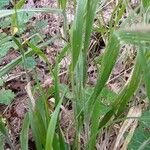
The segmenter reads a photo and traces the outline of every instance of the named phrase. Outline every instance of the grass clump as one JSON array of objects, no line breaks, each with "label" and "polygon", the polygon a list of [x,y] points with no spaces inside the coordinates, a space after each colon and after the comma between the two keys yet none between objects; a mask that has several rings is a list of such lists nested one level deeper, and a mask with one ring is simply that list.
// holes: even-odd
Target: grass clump
[{"label": "grass clump", "polygon": [[[24,118],[20,138],[20,145],[22,150],[26,150],[29,149],[29,135],[30,128],[36,149],[40,150],[44,149],[48,150],[55,149],[87,149],[91,150],[97,147],[96,145],[101,145],[98,140],[115,124],[122,125],[121,132],[126,121],[135,119],[132,123],[128,123],[129,127],[129,133],[126,129],[126,135],[119,137],[114,137],[115,139],[124,138],[125,142],[130,134],[130,133],[133,122],[136,122],[135,129],[138,124],[138,119],[142,120],[143,115],[135,116],[133,112],[127,106],[130,101],[135,101],[135,95],[140,86],[144,84],[146,93],[146,98],[150,100],[149,67],[150,29],[149,20],[149,1],[143,0],[141,3],[135,10],[131,10],[127,1],[119,0],[114,6],[110,20],[107,26],[103,26],[105,20],[98,15],[103,13],[103,8],[108,4],[105,2],[100,2],[97,0],[82,0],[74,1],[74,9],[75,13],[73,22],[70,29],[67,18],[67,4],[70,3],[66,0],[58,0],[58,9],[50,8],[44,8],[24,9],[25,1],[21,0],[14,4],[14,9],[8,10],[0,10],[0,18],[11,16],[12,21],[11,22],[12,32],[11,36],[7,36],[15,43],[15,48],[19,50],[21,55],[0,69],[0,77],[3,77],[22,61],[27,80],[26,90],[29,98],[29,109]],[[34,37],[43,38],[37,34],[36,34],[24,40],[22,36],[23,33],[21,29],[19,17],[22,12],[28,14],[33,12],[40,13],[54,13],[61,15],[63,19],[63,34],[51,38],[44,42],[41,40],[38,44],[31,41]],[[133,61],[134,66],[128,80],[120,92],[116,93],[108,88],[108,81],[112,74],[120,54],[123,49],[123,46],[129,44],[135,47],[136,51],[135,57]],[[97,31],[101,36],[106,45],[104,52],[100,57],[101,63],[97,62],[97,78],[95,86],[87,84],[88,76],[88,56],[91,36],[94,31]],[[54,83],[45,91],[38,79],[35,73],[35,81],[36,85],[32,86],[29,76],[29,72],[26,61],[35,54],[44,60],[48,67],[49,73]],[[65,106],[68,101],[70,102],[73,113],[71,124],[74,131],[72,143],[68,142],[65,133],[62,129],[60,115],[65,108]],[[62,50],[55,56],[55,65],[52,65],[42,48],[59,39],[63,44]],[[60,70],[60,63],[67,55],[71,55],[71,62],[67,70],[69,77],[69,85],[62,85],[59,78]],[[11,139],[3,121],[1,117],[0,126],[0,130],[7,142],[12,149],[15,149],[15,146]],[[108,144],[108,149],[113,148],[129,147],[131,149],[135,147],[136,141],[132,141],[131,137],[126,145],[126,143],[117,143],[114,139],[114,147],[109,145]],[[139,137],[140,143],[139,148],[146,147],[149,141],[149,134],[142,141]],[[141,127],[136,129],[141,131],[143,135],[148,126]],[[132,106],[140,108],[137,110],[142,111],[141,104]],[[126,19],[122,19],[127,11],[129,11],[129,14]],[[135,135],[130,135],[137,138],[136,134],[139,135],[139,132],[135,130]],[[102,24],[95,28],[96,21]],[[34,93],[40,93],[36,99]],[[143,108],[144,111],[149,108]],[[105,98],[106,103],[102,100]],[[133,113],[127,114],[128,111]],[[148,111],[145,115],[149,115]]]}]

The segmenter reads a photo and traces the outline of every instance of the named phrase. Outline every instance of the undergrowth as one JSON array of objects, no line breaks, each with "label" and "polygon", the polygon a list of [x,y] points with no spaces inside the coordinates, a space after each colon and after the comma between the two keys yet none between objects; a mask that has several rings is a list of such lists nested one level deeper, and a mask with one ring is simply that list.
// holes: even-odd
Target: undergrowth
[{"label": "undergrowth", "polygon": [[[67,10],[68,0],[57,0],[58,8],[40,8],[24,9],[25,0],[11,2],[13,9],[5,9],[9,2],[8,0],[4,3],[0,4],[1,9],[0,12],[0,25],[2,30],[8,27],[11,27],[11,33],[7,34],[3,32],[0,33],[0,61],[3,61],[3,57],[9,52],[10,48],[20,52],[20,56],[15,59],[0,69],[1,84],[0,97],[0,103],[7,105],[11,103],[14,98],[14,93],[3,87],[5,80],[5,76],[18,65],[22,63],[27,79],[26,89],[29,99],[29,108],[24,118],[20,135],[20,146],[22,150],[28,150],[29,133],[31,129],[33,139],[37,150],[48,150],[88,149],[90,150],[95,149],[100,137],[102,137],[108,129],[116,124],[120,125],[120,130],[116,136],[115,144],[108,148],[119,149],[149,149],[150,134],[149,129],[149,106],[145,107],[138,104],[131,107],[127,107],[129,103],[135,101],[137,90],[143,85],[146,92],[146,100],[150,100],[150,65],[149,61],[150,35],[150,4],[149,0],[142,0],[136,8],[131,9],[129,5],[129,1],[119,0],[116,4],[111,15],[109,23],[106,25],[103,19],[100,15],[107,2],[98,0],[74,0],[74,11],[75,9],[74,19],[72,25],[68,24],[67,15]],[[126,83],[120,91],[116,93],[108,88],[108,84],[114,68],[120,54],[123,50],[125,45],[131,45],[136,48],[135,57],[133,61],[134,66]],[[41,33],[37,34],[43,26],[46,26],[47,21],[40,21],[37,25],[37,29],[31,30],[31,36],[24,40],[22,36],[26,31],[27,24],[36,13],[53,13],[59,15],[63,20],[63,33],[49,39],[43,40],[46,36]],[[88,57],[91,38],[93,32],[99,33],[105,42],[104,53],[98,56],[95,62],[97,66],[97,80],[95,86],[87,84],[88,76],[87,72],[88,68]],[[32,85],[29,76],[29,70],[36,68],[36,63],[34,59],[35,54],[47,64],[49,71],[49,75],[53,81],[53,85],[45,91],[38,79],[35,72],[34,80],[36,84]],[[73,142],[70,143],[66,137],[64,132],[61,127],[61,120],[60,115],[68,101],[71,103],[73,113],[71,125],[74,129]],[[58,39],[63,42],[63,47],[57,55],[55,59],[55,65],[51,64],[43,49]],[[71,56],[71,63],[67,69],[69,77],[69,84],[64,85],[59,81],[60,67],[60,63],[63,58],[69,55]],[[1,115],[0,126],[0,142],[5,141],[10,148],[14,150],[16,149],[7,127],[5,119]],[[34,97],[35,93],[39,93],[38,99]],[[120,145],[121,138],[125,141]],[[125,19],[123,19],[127,12],[129,12]],[[53,107],[50,106],[49,97]],[[99,24],[95,26],[96,20]],[[6,143],[0,146],[5,147]]]}]

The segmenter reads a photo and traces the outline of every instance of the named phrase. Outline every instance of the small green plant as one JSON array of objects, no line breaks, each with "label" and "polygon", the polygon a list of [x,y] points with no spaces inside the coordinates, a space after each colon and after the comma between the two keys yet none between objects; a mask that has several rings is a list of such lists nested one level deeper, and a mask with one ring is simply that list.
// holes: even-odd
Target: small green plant
[{"label": "small green plant", "polygon": [[12,101],[14,99],[15,95],[11,90],[1,89],[0,92],[0,103],[2,104],[9,105]]}]

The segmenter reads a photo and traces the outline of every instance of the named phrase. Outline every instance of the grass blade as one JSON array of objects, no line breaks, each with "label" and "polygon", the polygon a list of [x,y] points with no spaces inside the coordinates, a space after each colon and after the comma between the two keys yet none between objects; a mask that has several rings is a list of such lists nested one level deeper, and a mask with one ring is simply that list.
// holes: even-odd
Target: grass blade
[{"label": "grass blade", "polygon": [[[124,15],[122,14],[122,11],[118,9],[120,9],[120,7],[121,7],[121,10],[123,6],[122,6],[123,0],[119,0],[118,4],[115,7],[112,13],[111,18],[110,18],[109,27],[110,27],[110,32],[113,33],[114,30],[118,22],[118,19],[121,17],[121,15]],[[117,16],[117,19],[114,19],[115,16]],[[119,11],[119,14],[116,13]],[[121,6],[122,6],[122,7]],[[116,15],[117,14],[117,15]],[[115,20],[115,21],[114,21]]]},{"label": "grass blade", "polygon": [[98,0],[93,0],[95,1],[89,0],[87,2],[86,12],[85,29],[84,47],[83,50],[83,59],[84,63],[83,61],[84,66],[83,71],[84,75],[83,76],[83,81],[85,85],[86,80],[87,64],[87,53],[89,46],[90,40],[92,29],[94,19],[96,11],[96,7],[98,2]]},{"label": "grass blade", "polygon": [[145,84],[146,89],[148,98],[150,102],[150,81],[149,83],[150,79],[150,69],[148,65],[148,62],[145,55],[146,55],[146,51],[145,51],[144,47],[140,47],[140,52],[139,50],[140,56],[139,60],[140,58],[140,60],[143,72]]},{"label": "grass blade", "polygon": [[143,45],[145,48],[146,44],[149,44],[150,44],[150,25],[148,25],[138,24],[138,25],[131,27],[125,28],[127,29],[122,29],[116,32],[118,35],[120,39],[120,41],[123,41],[124,43],[138,45],[136,46],[141,46],[141,44],[145,44],[145,45]]},{"label": "grass blade", "polygon": [[[50,13],[55,13],[62,14],[62,10],[53,8],[33,8],[31,9],[17,9],[17,13],[19,14],[21,12],[29,13],[31,12],[34,13],[32,12],[39,13],[43,13],[41,12]],[[0,18],[6,17],[11,15],[14,14],[15,14],[15,10],[11,9],[13,10],[0,10]]]},{"label": "grass blade", "polygon": [[99,124],[99,120],[98,122],[101,112],[101,106],[100,108],[101,105],[99,100],[98,99],[95,103],[94,109],[92,114],[91,121],[90,136],[89,137],[88,148],[89,150],[94,149],[94,148],[96,144],[96,140]]},{"label": "grass blade", "polygon": [[37,150],[41,150],[42,149],[42,145],[41,141],[40,137],[41,138],[39,134],[39,133],[35,119],[36,116],[35,115],[34,111],[33,111],[31,106],[29,107],[31,107],[29,111],[29,119],[31,126],[33,138],[34,138]]},{"label": "grass blade", "polygon": [[22,128],[20,137],[21,149],[24,150],[28,150],[28,139],[29,125],[29,117],[28,113],[27,113],[24,119]]},{"label": "grass blade", "polygon": [[58,136],[56,132],[54,135],[53,145],[53,149],[56,150],[61,150],[60,147],[59,137]]},{"label": "grass blade", "polygon": [[58,2],[62,9],[65,10],[66,9],[67,1],[68,0],[58,0]]},{"label": "grass blade", "polygon": [[60,109],[62,103],[65,93],[64,94],[60,100],[57,106],[56,107],[55,111],[53,113],[48,127],[46,139],[45,150],[52,150],[53,149],[53,145],[52,147],[55,131],[57,122]]},{"label": "grass blade", "polygon": [[118,42],[118,37],[114,34],[113,34],[110,39],[104,54],[102,62],[101,76],[99,76],[96,86],[95,85],[94,92],[92,94],[89,99],[89,105],[90,107],[94,105],[91,105],[94,103],[104,87],[109,77],[114,65],[115,65],[116,60],[119,53],[120,47],[119,40]]},{"label": "grass blade", "polygon": [[124,110],[128,101],[130,100],[137,88],[140,82],[141,78],[141,66],[137,57],[137,62],[133,71],[131,78],[130,78],[128,83],[124,88],[116,99],[114,103],[113,104],[112,109],[107,113],[106,114],[101,121],[99,125],[99,129],[100,129],[106,125],[115,113],[117,110],[118,108],[117,116],[120,116]]},{"label": "grass blade", "polygon": [[83,38],[83,31],[84,23],[85,7],[84,9],[86,2],[86,0],[84,0],[80,1],[82,0],[78,1],[77,10],[73,25],[72,30],[72,42],[71,40],[72,45],[71,43],[72,49],[72,72],[74,71],[76,64],[78,60],[78,58],[82,48]]},{"label": "grass blade", "polygon": [[120,116],[125,109],[128,102],[129,102],[133,95],[136,91],[140,83],[142,75],[141,72],[141,64],[139,62],[139,56],[137,56],[137,61],[135,65],[135,68],[134,68],[132,76],[128,82],[129,82],[129,83],[123,90],[119,96],[118,95],[119,107],[117,112],[117,116]]},{"label": "grass blade", "polygon": [[68,150],[69,148],[68,149],[68,145],[65,141],[65,138],[60,128],[59,129],[59,135],[60,149],[63,150]]}]

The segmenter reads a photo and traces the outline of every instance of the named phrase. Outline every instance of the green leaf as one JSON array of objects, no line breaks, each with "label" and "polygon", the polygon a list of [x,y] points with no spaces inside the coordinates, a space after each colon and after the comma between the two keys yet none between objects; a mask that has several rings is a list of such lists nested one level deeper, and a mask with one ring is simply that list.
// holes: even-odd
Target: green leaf
[{"label": "green leaf", "polygon": [[53,146],[52,145],[55,132],[57,121],[60,109],[62,101],[62,99],[61,99],[58,104],[55,110],[56,111],[54,111],[49,124],[47,133],[46,142],[45,149],[48,150],[53,149]]},{"label": "green leaf", "polygon": [[[25,2],[25,0],[19,0],[17,3],[16,1],[14,2],[14,11],[16,12],[12,15],[11,19],[12,18],[11,25],[12,25],[12,27],[14,27],[12,28],[12,32],[13,34],[17,34],[13,31],[16,28],[20,29],[20,27],[19,27],[19,20],[18,19],[17,9],[21,9],[23,6]],[[14,28],[14,29],[13,28]],[[14,33],[13,33],[14,32]]]},{"label": "green leaf", "polygon": [[25,3],[25,0],[19,0],[16,5],[16,7],[15,5],[16,9],[18,9],[22,8]]},{"label": "green leaf", "polygon": [[39,31],[44,28],[48,25],[48,21],[46,20],[41,20],[36,22],[36,27],[38,31]]},{"label": "green leaf", "polygon": [[114,102],[113,101],[112,109],[106,113],[106,114],[103,118],[100,123],[99,128],[102,128],[105,124],[106,126],[106,124],[115,113],[117,110],[117,116],[120,116],[126,107],[126,105],[133,95],[137,89],[139,84],[141,80],[141,64],[139,62],[139,58],[137,58],[137,61],[131,77],[130,78],[130,82],[128,82],[124,88],[120,93]]},{"label": "green leaf", "polygon": [[60,149],[63,150],[68,150],[69,148],[68,144],[69,146],[69,144],[65,142],[65,135],[64,137],[63,133],[59,127],[59,137]]},{"label": "green leaf", "polygon": [[99,99],[103,99],[107,102],[112,102],[116,99],[117,95],[116,93],[105,87],[104,87],[99,97],[101,98]]},{"label": "green leaf", "polygon": [[29,119],[31,127],[32,133],[36,146],[37,150],[41,150],[42,149],[42,145],[41,136],[37,125],[38,125],[35,118],[36,118],[36,114],[35,113],[32,109],[30,105],[29,118]]},{"label": "green leaf", "polygon": [[44,144],[45,146],[46,136],[46,129],[44,123],[44,121],[42,117],[43,117],[41,113],[42,112],[41,108],[42,109],[41,105],[40,108],[36,108],[35,115],[34,116],[35,122],[35,126],[36,124],[38,132],[40,139],[40,140],[43,146]]},{"label": "green leaf", "polygon": [[12,101],[14,99],[15,95],[11,90],[5,90],[4,88],[0,90],[0,103],[2,104],[9,105]]},{"label": "green leaf", "polygon": [[113,34],[110,38],[109,42],[106,48],[102,61],[102,66],[101,71],[99,76],[95,87],[93,92],[88,101],[89,101],[89,107],[90,107],[94,106],[92,104],[94,103],[101,92],[103,88],[104,88],[107,81],[115,64],[117,57],[119,53],[120,48],[120,44],[118,40],[118,38],[116,34]]},{"label": "green leaf", "polygon": [[3,57],[7,54],[10,49],[11,48],[16,49],[17,48],[16,44],[12,41],[12,37],[3,32],[4,33],[0,33],[0,46],[1,44],[0,49],[0,61],[2,61],[2,57]]},{"label": "green leaf", "polygon": [[139,57],[143,71],[145,85],[147,94],[147,96],[150,102],[150,81],[149,83],[150,79],[150,68],[148,64],[148,59],[146,57],[146,49],[143,49],[145,48],[141,46],[140,49],[140,59]]},{"label": "green leaf", "polygon": [[[1,77],[8,73],[9,72],[17,65],[22,61],[22,56],[19,56],[19,57],[13,60],[8,64],[2,68],[0,70],[0,77]],[[35,53],[31,50],[28,50],[25,54],[26,58],[27,56],[31,56]]]},{"label": "green leaf", "polygon": [[0,79],[0,86],[3,86],[4,83],[3,79]]},{"label": "green leaf", "polygon": [[68,85],[64,84],[60,84],[59,87],[60,92],[63,93],[64,90],[68,91],[67,92],[65,96],[67,99],[72,100],[73,98],[73,94],[74,93],[70,92]]},{"label": "green leaf", "polygon": [[[11,21],[10,17],[6,17],[8,18],[3,18],[1,22],[0,21],[0,26],[2,29],[10,27]],[[7,34],[7,36],[8,36],[8,35]]]},{"label": "green leaf", "polygon": [[28,13],[20,12],[18,16],[18,22],[19,28],[21,33],[26,30],[26,23],[30,21],[29,20],[35,15],[32,13]]},{"label": "green leaf", "polygon": [[45,54],[40,48],[29,42],[27,42],[28,46],[39,56],[48,64],[49,70],[53,78],[54,75],[51,65],[49,62],[49,61],[46,55]]},{"label": "green leaf", "polygon": [[48,127],[46,139],[45,150],[48,150],[53,149],[53,145],[52,147],[55,131],[58,118],[61,105],[64,97],[66,93],[66,91],[64,91],[64,93],[61,98],[56,107],[55,111],[53,113],[50,121]]},{"label": "green leaf", "polygon": [[4,42],[6,43],[1,44],[0,51],[0,58],[4,57],[8,52],[10,49],[10,48],[14,48],[15,49],[16,48],[16,44],[12,41],[7,41],[9,42]]},{"label": "green leaf", "polygon": [[60,144],[58,134],[56,132],[54,135],[53,145],[53,149],[56,150],[54,149],[58,150],[62,150],[60,148]]},{"label": "green leaf", "polygon": [[34,69],[36,65],[36,62],[34,58],[32,57],[27,57],[26,60],[26,67],[29,69]]},{"label": "green leaf", "polygon": [[7,5],[8,5],[10,0],[0,0],[0,9]]},{"label": "green leaf", "polygon": [[65,10],[66,8],[67,0],[58,0],[58,2],[62,9]]},{"label": "green leaf", "polygon": [[94,149],[95,145],[96,145],[96,141],[97,135],[99,128],[99,120],[101,116],[107,112],[108,108],[109,107],[104,106],[100,101],[99,98],[95,103],[93,111],[91,118],[91,124],[90,133],[88,145],[88,149],[90,150]]},{"label": "green leaf", "polygon": [[118,3],[113,10],[112,15],[111,13],[111,17],[109,23],[110,33],[114,33],[113,32],[115,28],[118,23],[118,22],[121,18],[123,14],[125,9],[125,5],[123,4],[123,0],[119,0]]},{"label": "green leaf", "polygon": [[[132,139],[128,147],[130,150],[135,150],[139,148],[148,138],[149,140],[150,134],[150,133],[147,132],[146,129],[142,128],[143,127],[138,127],[135,132],[133,137],[132,138]],[[150,144],[149,142],[144,148],[144,150],[149,150]]]},{"label": "green leaf", "polygon": [[4,135],[0,132],[0,149],[3,150],[4,150],[5,139]]},{"label": "green leaf", "polygon": [[25,116],[23,123],[22,129],[20,134],[20,138],[21,148],[23,150],[28,150],[28,141],[29,127],[29,117],[28,112]]},{"label": "green leaf", "polygon": [[145,10],[148,10],[146,9],[150,8],[150,1],[148,0],[142,0],[142,4]]},{"label": "green leaf", "polygon": [[84,43],[83,54],[83,66],[84,64],[83,71],[83,81],[85,85],[87,73],[87,54],[90,42],[90,38],[91,36],[93,23],[96,11],[97,3],[98,5],[98,0],[93,0],[95,1],[89,0],[87,0],[86,10],[85,29]]},{"label": "green leaf", "polygon": [[149,132],[150,128],[150,112],[148,111],[147,111],[143,113],[139,120],[139,125],[137,129],[135,131],[132,139],[130,143],[129,144],[128,148],[131,150],[136,150],[134,149],[143,150],[149,150],[150,144],[150,130]]},{"label": "green leaf", "polygon": [[73,72],[76,66],[77,60],[78,62],[79,55],[81,51],[83,42],[83,34],[84,20],[85,10],[85,6],[86,0],[84,0],[80,1],[82,0],[78,1],[77,11],[75,17],[72,29],[72,36],[71,40],[72,52],[72,72]]},{"label": "green leaf", "polygon": [[[50,8],[34,8],[30,9],[17,9],[17,13],[19,16],[19,13],[23,12],[30,13],[28,12],[37,13],[35,12],[40,13],[44,12],[51,13],[55,13],[62,14],[62,11],[60,9]],[[2,18],[8,16],[9,16],[15,13],[15,10],[11,9],[12,10],[0,10],[0,18]]]},{"label": "green leaf", "polygon": [[122,41],[127,44],[132,44],[137,46],[141,46],[142,43],[143,46],[147,46],[145,45],[150,44],[150,25],[146,25],[140,24],[139,25],[124,29],[120,29],[122,30],[116,32],[116,34],[118,34],[119,39],[120,37],[120,41]]}]

